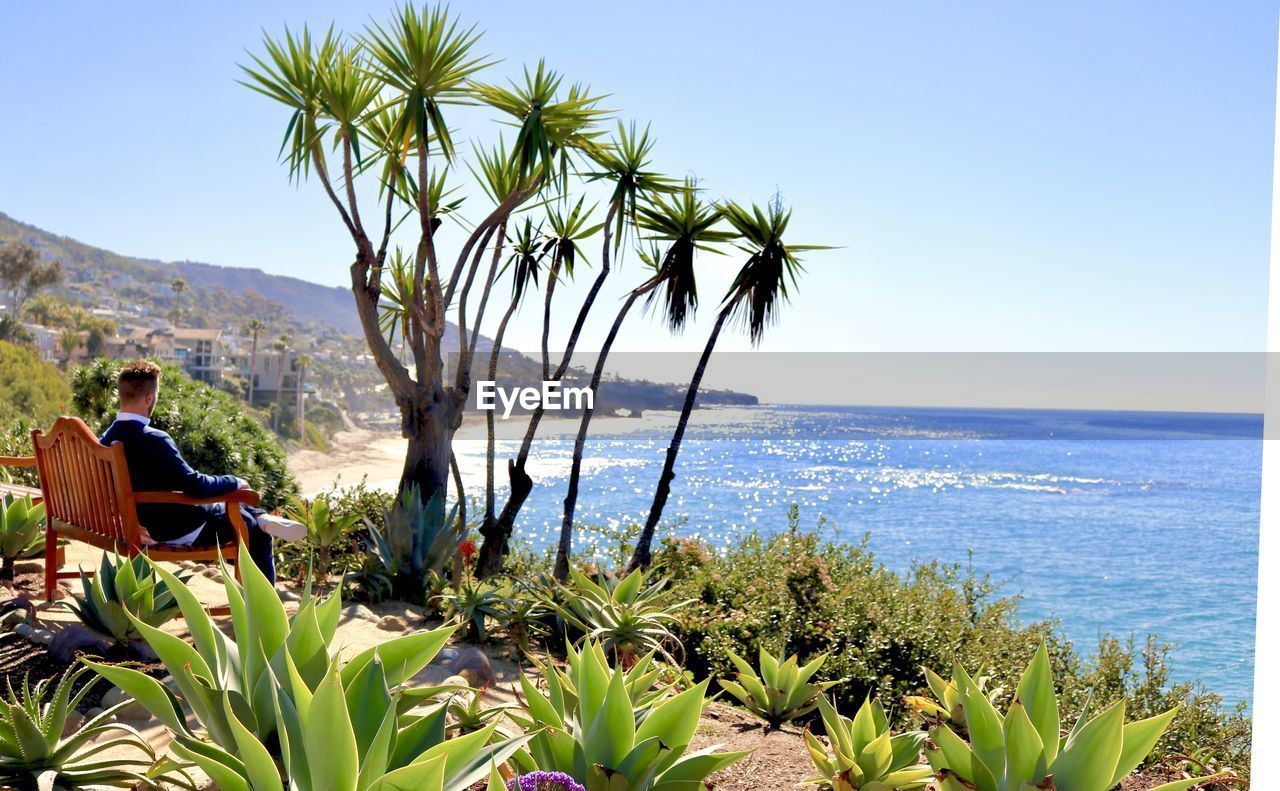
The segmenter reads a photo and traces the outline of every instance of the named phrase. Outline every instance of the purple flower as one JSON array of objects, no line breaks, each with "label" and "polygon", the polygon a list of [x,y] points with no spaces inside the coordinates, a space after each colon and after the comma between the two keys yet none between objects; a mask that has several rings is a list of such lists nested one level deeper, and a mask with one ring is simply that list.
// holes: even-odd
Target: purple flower
[{"label": "purple flower", "polygon": [[514,778],[507,783],[507,791],[585,791],[584,787],[567,774],[562,772],[537,771]]}]

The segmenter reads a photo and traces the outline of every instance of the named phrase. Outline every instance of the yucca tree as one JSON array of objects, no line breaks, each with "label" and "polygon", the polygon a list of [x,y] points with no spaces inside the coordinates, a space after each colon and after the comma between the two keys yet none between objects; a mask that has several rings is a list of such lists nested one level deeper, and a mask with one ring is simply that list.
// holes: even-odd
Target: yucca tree
[{"label": "yucca tree", "polygon": [[[350,284],[368,348],[402,415],[402,432],[408,441],[400,491],[414,485],[424,501],[448,488],[452,436],[461,423],[468,395],[475,344],[462,333],[462,354],[450,378],[442,348],[448,311],[456,308],[461,324],[468,309],[463,294],[482,268],[485,248],[505,243],[499,230],[522,205],[553,184],[556,170],[567,180],[571,158],[592,141],[594,125],[606,116],[597,98],[578,85],[562,89],[563,78],[541,64],[510,86],[479,83],[478,77],[493,62],[478,51],[479,32],[458,23],[447,8],[404,5],[354,35],[285,32],[282,38],[264,40],[263,51],[245,66],[245,84],[287,107],[290,112],[282,154],[292,178],[318,180],[354,245]],[[484,103],[508,117],[519,130],[504,162],[518,178],[508,182],[482,217],[469,221],[451,268],[439,243],[444,234],[431,185],[456,158],[454,135],[446,116],[454,105]],[[406,360],[395,353],[379,321],[390,238],[395,230],[418,237],[409,250],[401,297],[405,319],[400,325]],[[361,194],[356,183],[366,177],[378,187],[373,213],[362,213]]]},{"label": "yucca tree", "polygon": [[251,336],[251,344],[249,374],[247,397],[248,404],[252,407],[256,386],[256,370],[258,355],[259,340],[261,333],[267,329],[266,325],[262,320],[254,318],[245,325],[245,331]]},{"label": "yucca tree", "polygon": [[[523,224],[508,241],[509,257],[504,269],[511,273],[512,294],[494,337],[488,365],[488,381],[496,381],[506,330],[510,320],[528,294],[534,293],[548,252],[544,245],[540,225],[535,226],[530,218],[526,217]],[[491,409],[485,413],[487,431],[485,509],[479,532],[485,539],[478,556],[476,574],[483,578],[501,571],[507,549],[506,542],[511,532],[510,524],[504,525],[495,517],[496,495],[496,478],[495,473],[496,447],[495,414]],[[514,480],[517,475],[512,461],[509,476]]]},{"label": "yucca tree", "polygon": [[[623,323],[635,303],[644,297],[648,306],[659,305],[664,320],[673,331],[682,330],[689,315],[698,302],[694,261],[699,251],[716,252],[715,246],[730,240],[730,234],[717,228],[722,211],[700,199],[696,185],[687,180],[681,191],[669,197],[654,193],[637,209],[633,203],[635,223],[649,238],[650,250],[640,252],[640,257],[651,271],[651,276],[629,293],[619,310],[597,357],[590,385],[593,392],[598,390],[607,359]],[[572,531],[586,439],[594,409],[586,409],[581,418],[575,441],[558,545],[555,572],[559,579],[565,579],[569,572],[569,559],[572,547]]]},{"label": "yucca tree", "polygon": [[[587,317],[612,270],[612,265],[622,248],[627,228],[635,223],[637,202],[642,197],[670,194],[679,190],[677,183],[651,168],[650,160],[654,143],[648,127],[638,134],[636,124],[625,125],[619,122],[616,134],[608,143],[588,147],[591,170],[584,175],[591,182],[602,182],[612,187],[603,223],[590,227],[581,215],[581,200],[567,217],[553,213],[549,221],[553,230],[549,237],[551,251],[556,255],[551,269],[556,270],[556,261],[568,260],[568,271],[580,253],[576,243],[599,230],[603,231],[599,270],[578,313],[577,319],[569,334],[561,361],[553,373],[549,367],[550,298],[554,284],[550,275],[544,305],[542,352],[544,379],[560,380],[566,371],[579,340]],[[532,489],[532,480],[524,470],[543,411],[540,404],[532,413],[517,458],[509,463],[510,491],[506,505],[496,523],[487,520],[486,546],[482,556],[482,573],[494,573],[501,569],[501,558],[513,529],[516,516]]]},{"label": "yucca tree", "polygon": [[[777,320],[777,310],[788,298],[802,269],[797,253],[825,248],[813,245],[789,245],[783,240],[792,214],[776,199],[763,208],[755,205],[748,209],[736,203],[726,202],[719,207],[725,220],[731,226],[739,249],[749,256],[739,270],[722,303],[689,385],[681,412],[668,449],[651,508],[628,566],[631,570],[649,565],[652,539],[670,493],[670,486],[675,474],[675,464],[708,362],[724,325],[734,318],[744,326],[753,345],[757,345],[768,327]],[[677,317],[683,322],[681,308],[673,299],[683,305],[696,305],[696,291],[692,286],[691,266],[688,285],[675,284],[667,289],[667,314],[675,330]]]}]

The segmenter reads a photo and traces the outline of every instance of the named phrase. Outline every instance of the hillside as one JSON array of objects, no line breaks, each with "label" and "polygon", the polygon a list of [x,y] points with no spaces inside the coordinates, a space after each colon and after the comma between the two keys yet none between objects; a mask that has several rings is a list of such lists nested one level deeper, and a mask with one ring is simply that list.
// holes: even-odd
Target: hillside
[{"label": "hillside", "polygon": [[[240,332],[246,315],[276,316],[268,335],[284,331],[312,350],[360,354],[365,348],[351,293],[344,288],[324,286],[293,277],[270,274],[258,269],[222,266],[190,261],[169,262],[125,256],[26,224],[0,213],[0,242],[23,240],[64,265],[64,282],[50,291],[89,308],[110,307],[142,324],[158,324],[178,310],[184,324]],[[601,385],[597,408],[604,412],[679,409],[684,393],[683,385],[613,380]],[[386,401],[377,372],[367,365],[361,372],[320,369],[319,374],[339,386],[353,411],[364,411]],[[529,385],[541,379],[541,364],[517,352],[504,353],[500,378],[504,383]],[[721,391],[704,391],[699,398],[700,405],[757,403],[753,396]],[[587,372],[574,369],[565,377],[569,383],[582,384],[589,378]],[[456,349],[456,327],[448,324],[443,348]],[[178,277],[186,281],[189,290],[179,294],[169,287]],[[482,336],[478,343],[481,352],[492,348],[491,339]]]}]

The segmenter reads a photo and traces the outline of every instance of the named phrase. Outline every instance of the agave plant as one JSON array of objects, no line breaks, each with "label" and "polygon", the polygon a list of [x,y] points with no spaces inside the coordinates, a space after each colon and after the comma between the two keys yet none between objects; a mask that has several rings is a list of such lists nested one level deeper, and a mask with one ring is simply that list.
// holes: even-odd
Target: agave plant
[{"label": "agave plant", "polygon": [[442,602],[447,616],[459,618],[468,625],[468,638],[474,642],[483,642],[487,637],[486,623],[488,618],[498,618],[503,600],[494,585],[468,578],[461,583],[456,590],[441,593],[438,598]]},{"label": "agave plant", "polygon": [[520,652],[525,654],[529,651],[532,638],[546,636],[549,630],[545,620],[553,611],[541,600],[517,594],[502,597],[497,615],[497,619],[506,633],[509,640],[513,641]]},{"label": "agave plant", "polygon": [[910,791],[923,788],[933,780],[931,768],[920,763],[920,751],[926,735],[920,731],[891,735],[887,715],[879,701],[867,697],[852,720],[841,715],[823,694],[817,701],[831,751],[806,728],[804,736],[811,758],[821,777],[812,782],[831,791]]},{"label": "agave plant", "polygon": [[230,604],[233,638],[224,635],[185,584],[159,566],[151,564],[177,600],[191,633],[194,645],[126,615],[170,671],[182,698],[201,728],[192,729],[178,697],[157,680],[128,667],[83,661],[137,700],[173,733],[173,753],[200,766],[226,791],[268,791],[272,789],[360,791],[424,786],[460,790],[488,775],[491,763],[503,763],[529,738],[493,739],[494,726],[454,739],[445,739],[446,713],[444,703],[429,703],[443,688],[407,686],[409,679],[430,662],[452,634],[454,626],[409,634],[369,647],[340,666],[332,644],[342,608],[338,594],[318,601],[306,588],[296,613],[289,617],[271,584],[252,563],[242,568],[243,584],[224,570],[224,583]]},{"label": "agave plant", "polygon": [[743,758],[748,752],[716,753],[717,745],[692,753],[687,752],[705,704],[707,680],[675,695],[639,688],[651,672],[648,655],[642,662],[647,668],[641,675],[610,667],[603,645],[590,639],[579,650],[568,648],[568,671],[553,667],[546,673],[546,693],[540,691],[526,675],[521,677],[524,713],[513,718],[527,729],[538,728],[527,745],[530,758],[539,770],[565,772],[591,791],[668,791],[705,789],[705,778]]},{"label": "agave plant", "polygon": [[840,683],[840,680],[813,683],[809,681],[827,659],[825,652],[801,667],[795,654],[781,662],[761,646],[759,650],[759,674],[747,662],[731,651],[728,656],[737,668],[737,681],[719,680],[721,686],[753,713],[767,721],[771,726],[776,727],[807,714],[817,707],[826,690]]},{"label": "agave plant", "polygon": [[[1092,717],[1090,701],[1068,734],[1061,735],[1058,706],[1047,650],[1043,643],[1019,682],[1016,695],[1004,715],[999,713],[969,674],[957,664],[954,675],[958,699],[951,704],[962,706],[969,731],[967,743],[944,721],[931,728],[925,754],[936,773],[942,791],[1020,791],[1027,788],[1052,788],[1058,791],[1105,791],[1117,785],[1143,762],[1176,714],[1176,708],[1139,722],[1125,723],[1125,703],[1123,699]],[[1152,791],[1184,791],[1211,778],[1203,777],[1162,784]]]},{"label": "agave plant", "polygon": [[440,572],[453,560],[464,537],[465,527],[457,518],[457,503],[446,513],[444,497],[436,493],[426,504],[421,501],[417,484],[408,486],[390,509],[385,510],[385,533],[366,519],[371,538],[370,554],[386,572],[398,593],[422,594],[422,590],[410,591],[402,590],[406,581],[425,579],[432,572]]},{"label": "agave plant", "polygon": [[334,516],[326,499],[318,496],[315,500],[296,499],[292,501],[286,511],[288,517],[305,525],[307,529],[306,544],[316,552],[316,565],[322,578],[327,577],[329,566],[329,555],[332,546],[339,541],[347,531],[362,518],[357,514],[342,516]]},{"label": "agave plant", "polygon": [[689,602],[674,602],[666,590],[667,580],[650,581],[650,572],[638,569],[617,580],[602,574],[598,583],[576,569],[571,569],[566,599],[559,610],[564,620],[586,634],[589,640],[597,641],[617,655],[621,663],[626,665],[638,655],[656,651],[674,663],[674,659],[667,650],[667,645],[677,644],[669,626],[677,619],[673,611]]},{"label": "agave plant", "polygon": [[[132,559],[115,555],[114,560],[104,551],[98,572],[91,579],[82,569],[81,580],[83,595],[62,603],[74,612],[85,626],[104,635],[112,637],[118,644],[144,639],[126,612],[148,626],[157,627],[179,615],[181,611],[166,581],[155,576],[149,563],[140,555]],[[188,575],[176,578],[184,582],[189,579]]]},{"label": "agave plant", "polygon": [[[132,787],[136,784],[152,785],[161,780],[194,789],[190,779],[165,759],[157,760],[154,750],[144,737],[133,727],[111,720],[118,711],[133,702],[126,701],[102,712],[63,737],[69,714],[74,711],[98,679],[91,679],[72,694],[77,682],[89,669],[72,667],[65,671],[50,694],[51,679],[44,679],[32,686],[26,677],[16,692],[11,681],[6,696],[0,699],[0,784],[5,787],[36,788],[102,786]],[[133,753],[105,760],[94,757],[105,750],[118,747],[133,747]]]},{"label": "agave plant", "polygon": [[[904,701],[907,706],[921,715],[927,722],[934,723],[941,721],[947,722],[958,735],[967,736],[968,730],[963,704],[956,681],[944,679],[926,666],[923,670],[930,690],[936,698],[932,699],[925,696],[905,696]],[[999,698],[1003,692],[1003,688],[988,689],[991,677],[981,674],[975,677],[975,682],[978,688],[990,702]]]},{"label": "agave plant", "polygon": [[[480,731],[506,714],[513,706],[507,704],[484,708],[483,703],[486,689],[472,689],[468,687],[455,693],[449,697],[447,705],[449,722],[446,729],[448,733],[468,734]],[[501,738],[507,735],[500,724],[497,729],[491,733],[496,737]]]},{"label": "agave plant", "polygon": [[0,579],[12,580],[14,576],[14,566],[17,559],[28,557],[43,547],[44,534],[42,529],[45,519],[45,507],[44,503],[34,504],[29,496],[17,497],[6,493],[0,506],[0,570]]}]

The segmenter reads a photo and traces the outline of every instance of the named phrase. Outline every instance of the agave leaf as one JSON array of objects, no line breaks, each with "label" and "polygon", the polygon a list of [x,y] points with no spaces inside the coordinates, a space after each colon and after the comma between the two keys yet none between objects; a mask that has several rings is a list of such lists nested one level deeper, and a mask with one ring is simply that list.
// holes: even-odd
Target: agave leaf
[{"label": "agave leaf", "polygon": [[354,791],[357,785],[359,757],[356,739],[347,707],[343,686],[335,663],[318,686],[304,721],[322,725],[304,728],[304,739],[313,787],[332,789],[336,791]]},{"label": "agave leaf", "polygon": [[1118,766],[1123,746],[1123,725],[1125,705],[1123,699],[1104,711],[1088,723],[1066,743],[1065,747],[1050,768],[1058,785],[1065,789],[1079,788],[1083,789],[1107,788]]},{"label": "agave leaf", "polygon": [[1017,787],[1022,783],[1034,784],[1039,782],[1047,772],[1048,763],[1040,736],[1022,704],[1016,700],[1011,706],[1004,722],[1004,736],[1006,752],[1005,787],[1010,788]]},{"label": "agave leaf", "polygon": [[1120,757],[1112,777],[1111,785],[1117,785],[1128,775],[1138,767],[1151,751],[1176,714],[1179,706],[1164,713],[1142,720],[1123,725],[1123,745]]},{"label": "agave leaf", "polygon": [[232,707],[230,696],[224,696],[224,711],[237,748],[237,753],[245,767],[245,773],[254,791],[283,791],[279,773],[269,751],[237,717]]},{"label": "agave leaf", "polygon": [[1042,643],[1032,661],[1022,676],[1018,686],[1017,698],[1025,708],[1025,712],[1037,731],[1044,746],[1047,762],[1051,765],[1058,752],[1058,741],[1060,734],[1059,713],[1046,643]]}]

